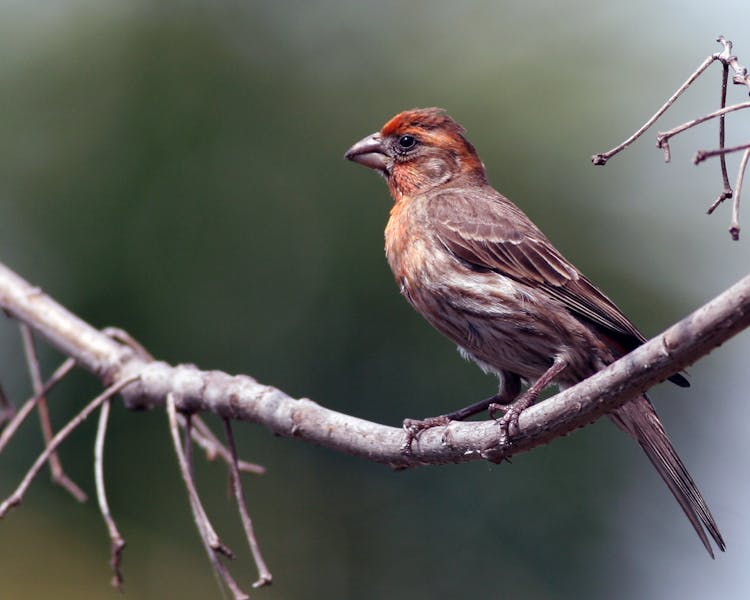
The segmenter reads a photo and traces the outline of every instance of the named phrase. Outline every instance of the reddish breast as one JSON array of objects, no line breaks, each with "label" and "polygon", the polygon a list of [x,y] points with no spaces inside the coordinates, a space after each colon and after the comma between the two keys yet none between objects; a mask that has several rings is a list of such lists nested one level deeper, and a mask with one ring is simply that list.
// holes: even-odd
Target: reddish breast
[{"label": "reddish breast", "polygon": [[385,249],[387,258],[396,280],[405,296],[411,302],[411,290],[419,279],[419,274],[423,269],[427,258],[426,241],[422,229],[415,200],[407,197],[402,197],[391,209],[390,218],[385,230]]}]

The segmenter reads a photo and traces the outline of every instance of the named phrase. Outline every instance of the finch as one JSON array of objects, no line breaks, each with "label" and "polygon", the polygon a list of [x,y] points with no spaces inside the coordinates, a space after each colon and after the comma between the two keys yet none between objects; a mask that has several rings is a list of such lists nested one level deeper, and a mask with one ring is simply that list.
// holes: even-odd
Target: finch
[{"label": "finch", "polygon": [[[647,340],[617,306],[572,265],[518,207],[488,184],[484,165],[460,125],[439,108],[405,110],[388,121],[381,130],[352,145],[344,157],[379,172],[385,179],[394,202],[385,232],[385,253],[398,285],[407,302],[435,328],[459,346],[460,353],[499,378],[500,390],[496,396],[452,413],[419,422],[405,422],[413,431],[469,416],[486,409],[504,412],[501,423],[501,443],[509,443],[509,431],[517,426],[519,414],[551,383],[565,388],[584,380]],[[707,505],[671,443],[648,397],[644,393],[608,414],[613,422],[637,441],[684,511],[709,554],[715,556],[707,532],[722,552],[726,546]],[[690,384],[678,373],[669,379],[684,388]],[[529,386],[521,395],[522,382]]]}]

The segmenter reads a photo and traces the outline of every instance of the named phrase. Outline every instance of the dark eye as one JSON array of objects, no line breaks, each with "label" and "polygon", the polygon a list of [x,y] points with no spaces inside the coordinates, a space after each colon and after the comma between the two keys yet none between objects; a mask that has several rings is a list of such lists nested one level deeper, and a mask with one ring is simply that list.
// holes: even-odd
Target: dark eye
[{"label": "dark eye", "polygon": [[398,143],[400,150],[408,150],[414,147],[417,141],[415,137],[411,135],[404,135],[399,138]]}]

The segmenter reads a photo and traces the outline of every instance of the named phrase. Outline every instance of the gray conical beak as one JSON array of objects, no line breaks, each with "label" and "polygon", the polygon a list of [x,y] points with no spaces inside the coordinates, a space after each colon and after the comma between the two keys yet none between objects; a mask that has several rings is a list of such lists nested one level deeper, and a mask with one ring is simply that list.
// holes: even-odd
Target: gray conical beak
[{"label": "gray conical beak", "polygon": [[375,133],[355,143],[346,153],[345,158],[372,169],[387,173],[388,167],[390,160],[386,154],[382,143],[382,139],[379,133]]}]

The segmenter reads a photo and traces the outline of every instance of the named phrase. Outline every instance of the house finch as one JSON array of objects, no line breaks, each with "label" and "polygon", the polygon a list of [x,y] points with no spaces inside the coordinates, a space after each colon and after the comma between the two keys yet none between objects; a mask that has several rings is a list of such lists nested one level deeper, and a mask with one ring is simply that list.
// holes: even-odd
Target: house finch
[{"label": "house finch", "polygon": [[[647,340],[620,310],[564,257],[518,207],[489,185],[484,166],[462,127],[439,108],[406,110],[389,120],[380,131],[361,140],[349,149],[345,156],[384,175],[394,202],[385,232],[385,250],[390,267],[405,299],[436,329],[457,344],[462,355],[475,361],[483,370],[498,375],[501,391],[494,397],[449,414],[418,422],[404,422],[414,436],[420,429],[466,417],[486,409],[502,412],[500,443],[509,444],[509,430],[516,429],[519,415],[547,385],[570,386],[588,377]],[[635,438],[677,500],[712,558],[713,552],[706,530],[722,551],[726,546],[706,503],[672,445],[647,396],[642,394],[608,414],[617,426]],[[669,379],[682,387],[690,384],[678,373]],[[522,381],[530,385],[519,397]]]}]

